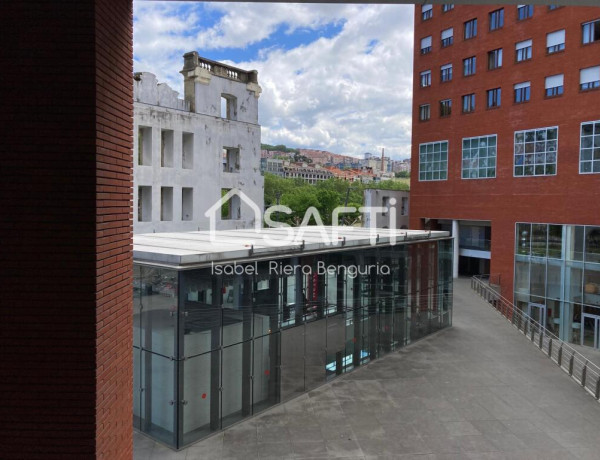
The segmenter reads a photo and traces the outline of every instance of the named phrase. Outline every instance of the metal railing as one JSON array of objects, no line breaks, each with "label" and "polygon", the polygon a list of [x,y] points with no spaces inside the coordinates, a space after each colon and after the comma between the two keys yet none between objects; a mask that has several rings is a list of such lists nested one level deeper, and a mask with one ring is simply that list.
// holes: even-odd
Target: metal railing
[{"label": "metal railing", "polygon": [[508,300],[502,296],[488,284],[487,277],[473,276],[471,280],[471,288],[489,303],[503,316],[566,373],[567,373],[579,384],[597,400],[600,400],[600,368],[589,361],[586,357],[564,342],[534,319],[522,311]]}]

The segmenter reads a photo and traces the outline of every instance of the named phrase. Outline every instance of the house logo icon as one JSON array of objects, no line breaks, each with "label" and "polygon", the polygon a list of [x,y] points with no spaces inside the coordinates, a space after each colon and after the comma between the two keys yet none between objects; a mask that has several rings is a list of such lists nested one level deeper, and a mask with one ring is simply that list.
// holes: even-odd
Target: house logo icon
[{"label": "house logo icon", "polygon": [[216,234],[217,219],[219,219],[219,214],[225,203],[229,204],[231,216],[241,217],[241,203],[244,203],[249,206],[254,214],[254,230],[257,234],[261,232],[262,224],[262,212],[260,208],[250,197],[240,190],[236,188],[233,188],[224,195],[211,206],[204,214],[209,220],[210,241],[212,242],[216,241]]}]

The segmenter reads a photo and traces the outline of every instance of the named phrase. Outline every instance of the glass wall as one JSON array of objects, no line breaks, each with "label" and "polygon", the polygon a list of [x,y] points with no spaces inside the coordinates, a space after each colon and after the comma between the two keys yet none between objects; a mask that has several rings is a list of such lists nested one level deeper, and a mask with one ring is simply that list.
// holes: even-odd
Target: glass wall
[{"label": "glass wall", "polygon": [[587,346],[598,348],[600,336],[598,328],[600,321],[600,227],[588,226],[524,223],[517,223],[516,229],[514,297],[516,306],[534,317],[563,340]]},{"label": "glass wall", "polygon": [[240,262],[204,268],[177,271],[135,264],[134,272],[134,424],[136,428],[175,448],[183,447],[244,418],[298,395],[415,340],[451,324],[452,300],[452,240],[434,240],[427,242],[307,255],[300,253],[296,256],[266,261]]}]

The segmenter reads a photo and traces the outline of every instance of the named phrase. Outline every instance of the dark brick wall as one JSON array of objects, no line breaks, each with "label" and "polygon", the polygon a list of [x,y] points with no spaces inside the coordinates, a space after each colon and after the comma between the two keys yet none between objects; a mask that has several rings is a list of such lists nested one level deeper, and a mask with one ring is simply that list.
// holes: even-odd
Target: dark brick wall
[{"label": "dark brick wall", "polygon": [[15,1],[3,3],[0,20],[3,45],[0,49],[1,132],[0,205],[0,263],[2,267],[0,337],[0,458],[127,458],[132,456],[131,399],[131,257],[132,39],[131,0],[54,2]]},{"label": "dark brick wall", "polygon": [[[418,4],[415,11],[414,81],[411,198],[411,228],[422,228],[422,218],[488,220],[492,222],[492,248],[491,273],[501,275],[503,294],[512,299],[515,221],[600,225],[600,174],[579,175],[579,134],[581,122],[600,119],[600,91],[579,92],[579,69],[600,64],[600,43],[581,45],[581,23],[600,17],[600,8],[566,7],[551,11],[545,6],[535,6],[533,18],[522,21],[516,21],[516,5],[505,5],[505,25],[501,30],[489,32],[487,14],[501,6],[456,6],[453,11],[442,14],[440,5],[433,5],[434,18],[422,22]],[[558,125],[559,131],[557,176],[513,178],[513,138],[515,130],[553,126]],[[498,134],[497,170],[495,179],[461,180],[461,138],[486,134]],[[438,140],[449,140],[449,168],[447,181],[418,182],[418,144]],[[565,73],[564,96],[546,100],[544,93],[545,76]],[[546,33],[566,28],[566,50],[553,55],[546,55]],[[515,63],[515,43],[533,38],[533,57],[529,62]],[[513,104],[513,84],[531,80],[531,101],[523,104]],[[502,106],[498,109],[486,109],[486,89],[502,87]],[[487,71],[487,51],[503,47],[503,68]],[[477,55],[477,72],[475,76],[462,77],[462,58]],[[461,114],[461,95],[476,93],[476,112],[471,114]],[[463,22],[478,17],[478,37],[463,41]],[[449,27],[454,27],[454,44],[446,48],[440,47],[440,32]],[[453,98],[453,114],[446,118],[439,118],[439,100]],[[453,63],[454,76],[451,82],[440,83],[440,65]],[[433,35],[433,52],[427,55],[420,56],[420,39],[428,35]],[[419,73],[427,68],[432,70],[432,87],[419,88]],[[431,103],[431,121],[419,122],[419,104]]]}]

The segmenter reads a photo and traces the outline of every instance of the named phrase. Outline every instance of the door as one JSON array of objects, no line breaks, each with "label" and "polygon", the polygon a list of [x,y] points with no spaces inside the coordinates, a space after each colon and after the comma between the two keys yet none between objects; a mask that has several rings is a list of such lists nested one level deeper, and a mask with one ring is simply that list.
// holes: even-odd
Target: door
[{"label": "door", "polygon": [[599,338],[600,316],[589,314],[584,313],[582,316],[582,322],[581,345],[588,346],[595,348],[599,348]]},{"label": "door", "polygon": [[527,308],[527,315],[535,321],[539,323],[545,330],[546,327],[546,306],[543,304],[534,303],[530,302]]}]

